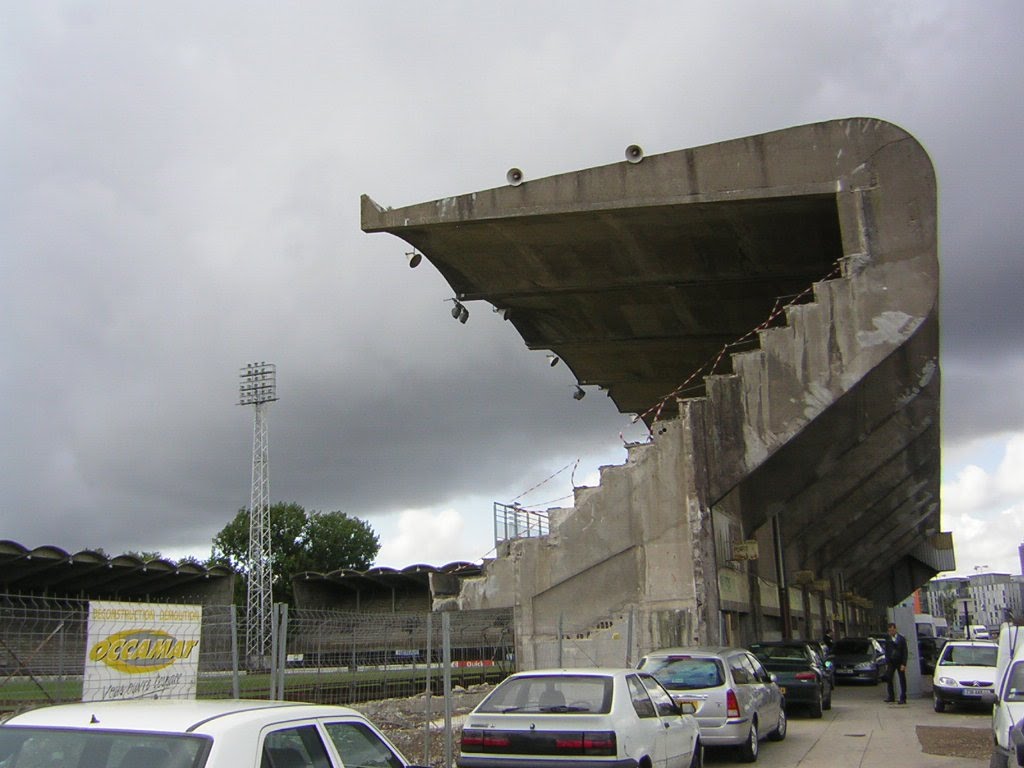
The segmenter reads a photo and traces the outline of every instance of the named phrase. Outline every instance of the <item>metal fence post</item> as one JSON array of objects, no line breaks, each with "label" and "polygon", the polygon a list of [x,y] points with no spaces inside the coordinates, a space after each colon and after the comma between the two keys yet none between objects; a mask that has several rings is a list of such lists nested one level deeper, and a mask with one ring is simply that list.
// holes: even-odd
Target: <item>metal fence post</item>
[{"label": "metal fence post", "polygon": [[278,605],[278,618],[279,626],[277,635],[278,637],[278,649],[277,672],[279,678],[277,686],[278,699],[285,700],[285,682],[287,663],[288,618],[288,609],[289,607],[287,603],[282,603]]},{"label": "metal fence post", "polygon": [[272,607],[270,619],[271,641],[271,646],[269,662],[269,682],[268,699],[273,700],[278,699],[276,686],[277,680],[277,673],[276,666],[278,655],[277,651],[278,641],[278,624],[276,620],[276,612]]},{"label": "metal fence post", "polygon": [[433,664],[432,655],[432,613],[428,612],[426,616],[426,665],[425,711],[423,765],[429,765],[431,748],[430,737],[431,728],[432,700],[431,672]]},{"label": "metal fence post", "polygon": [[445,756],[445,768],[451,768],[452,762],[452,707],[451,672],[451,646],[450,613],[444,612],[442,616],[443,675],[444,702]]},{"label": "metal fence post", "polygon": [[230,607],[229,618],[230,645],[232,672],[232,692],[233,698],[240,699],[240,678],[239,669],[237,608],[233,603]]},{"label": "metal fence post", "polygon": [[633,647],[634,625],[635,607],[631,607],[628,615],[627,624],[627,642],[625,658],[625,667],[632,667],[632,653]]},{"label": "metal fence post", "polygon": [[559,613],[558,630],[557,661],[557,668],[564,668],[563,658],[564,618],[564,613]]}]

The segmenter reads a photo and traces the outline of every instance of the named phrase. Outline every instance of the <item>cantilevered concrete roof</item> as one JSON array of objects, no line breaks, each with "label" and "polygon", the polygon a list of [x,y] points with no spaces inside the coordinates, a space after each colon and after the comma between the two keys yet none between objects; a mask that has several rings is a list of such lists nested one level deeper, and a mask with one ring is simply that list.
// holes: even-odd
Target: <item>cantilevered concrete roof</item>
[{"label": "cantilevered concrete roof", "polygon": [[786,198],[732,199],[727,191],[695,197],[676,184],[623,200],[635,180],[678,172],[679,158],[674,154],[644,158],[642,166],[623,162],[574,175],[572,183],[559,176],[394,211],[384,210],[364,195],[362,202],[363,229],[396,233],[420,250],[446,278],[461,301],[485,301],[504,311],[530,349],[550,350],[572,369],[579,382],[605,388],[622,413],[644,413],[720,352],[764,322],[778,302],[800,293],[832,271],[842,251],[833,184]]}]

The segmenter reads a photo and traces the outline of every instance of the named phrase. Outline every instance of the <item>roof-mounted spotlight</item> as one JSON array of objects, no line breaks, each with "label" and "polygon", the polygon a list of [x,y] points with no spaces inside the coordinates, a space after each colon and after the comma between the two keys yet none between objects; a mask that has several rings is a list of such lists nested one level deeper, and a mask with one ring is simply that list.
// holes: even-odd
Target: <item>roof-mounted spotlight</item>
[{"label": "roof-mounted spotlight", "polygon": [[625,159],[630,163],[635,164],[641,162],[644,157],[644,153],[641,147],[636,144],[630,144],[625,150]]},{"label": "roof-mounted spotlight", "polygon": [[450,300],[454,303],[451,312],[453,318],[464,324],[466,323],[469,317],[469,311],[458,299],[454,297]]},{"label": "roof-mounted spotlight", "polygon": [[422,259],[422,254],[415,250],[405,253],[408,260],[408,264],[410,268],[415,268],[421,263]]},{"label": "roof-mounted spotlight", "polygon": [[573,399],[577,400],[577,401],[581,400],[586,396],[586,392],[577,384],[576,390],[573,394]]},{"label": "roof-mounted spotlight", "polygon": [[524,179],[523,171],[516,167],[512,167],[507,171],[506,176],[507,183],[512,186],[518,186],[523,183]]},{"label": "roof-mounted spotlight", "polygon": [[554,367],[560,362],[560,358],[553,354],[548,354],[546,357],[548,361],[549,367]]}]

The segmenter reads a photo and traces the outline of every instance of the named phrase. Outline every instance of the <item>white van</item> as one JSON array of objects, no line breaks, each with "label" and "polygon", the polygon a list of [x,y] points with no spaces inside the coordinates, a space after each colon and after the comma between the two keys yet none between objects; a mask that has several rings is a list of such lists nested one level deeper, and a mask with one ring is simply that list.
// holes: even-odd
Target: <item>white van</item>
[{"label": "white van", "polygon": [[966,639],[971,640],[990,640],[991,636],[986,626],[982,625],[969,625],[967,629]]},{"label": "white van", "polygon": [[1011,741],[1011,730],[1015,724],[1024,719],[1024,628],[1004,623],[1001,628],[998,643],[998,651],[996,671],[996,683],[994,693],[985,692],[982,697],[982,702],[993,703],[992,727],[997,752],[1009,761],[1015,757],[1024,757],[1016,754],[1015,746]]}]

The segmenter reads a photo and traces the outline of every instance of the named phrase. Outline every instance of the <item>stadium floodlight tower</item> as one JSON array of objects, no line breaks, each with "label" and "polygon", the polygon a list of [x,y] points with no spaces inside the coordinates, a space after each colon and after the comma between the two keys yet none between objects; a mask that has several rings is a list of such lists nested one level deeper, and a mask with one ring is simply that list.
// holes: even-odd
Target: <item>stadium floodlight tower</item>
[{"label": "stadium floodlight tower", "polygon": [[240,405],[253,405],[255,410],[253,438],[252,475],[249,536],[246,629],[246,654],[250,668],[263,668],[267,666],[271,643],[272,609],[272,575],[270,532],[269,453],[266,411],[269,403],[277,400],[276,383],[276,365],[263,362],[248,364],[240,370]]}]

